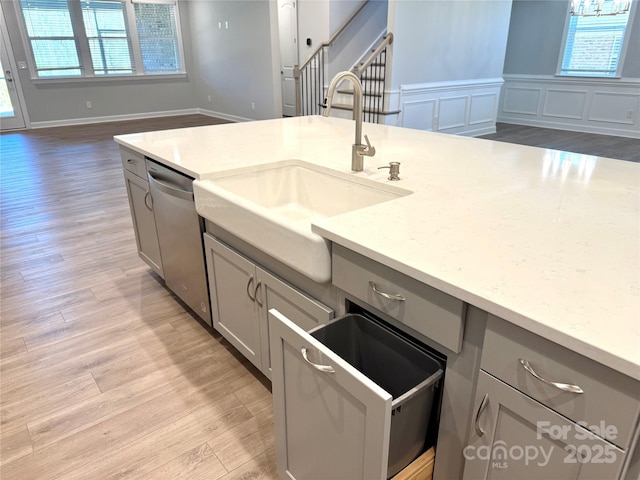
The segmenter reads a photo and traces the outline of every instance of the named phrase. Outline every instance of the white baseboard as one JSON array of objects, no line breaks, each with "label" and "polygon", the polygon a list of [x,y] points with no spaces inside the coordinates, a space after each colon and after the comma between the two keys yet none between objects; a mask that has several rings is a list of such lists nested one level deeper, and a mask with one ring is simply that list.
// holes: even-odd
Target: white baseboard
[{"label": "white baseboard", "polygon": [[172,116],[196,114],[200,113],[198,108],[167,111],[151,112],[131,114],[80,118],[49,121],[33,122],[30,123],[30,128],[45,128],[63,126],[68,126],[99,123],[134,120]]},{"label": "white baseboard", "polygon": [[517,117],[511,117],[504,115],[498,117],[498,122],[502,123],[527,126],[538,127],[559,130],[598,134],[605,135],[640,139],[640,131],[635,132],[631,131],[624,131],[617,128],[608,128],[600,126],[578,125],[570,123],[552,122],[546,120],[530,119],[524,119]]},{"label": "white baseboard", "polygon": [[242,122],[254,121],[256,119],[252,119],[224,113],[223,112],[219,112],[198,108],[196,113],[208,116],[214,117],[239,123]]},{"label": "white baseboard", "polygon": [[224,113],[198,108],[191,108],[178,110],[152,112],[118,115],[94,117],[56,120],[52,121],[30,122],[30,128],[36,129],[43,128],[89,124],[133,120],[137,120],[164,117],[199,114],[231,121],[232,122],[245,122],[255,120],[249,118],[241,117]]},{"label": "white baseboard", "polygon": [[627,137],[640,139],[640,79],[606,79],[574,78],[535,75],[505,75],[505,83],[503,89],[497,118],[498,122]]}]

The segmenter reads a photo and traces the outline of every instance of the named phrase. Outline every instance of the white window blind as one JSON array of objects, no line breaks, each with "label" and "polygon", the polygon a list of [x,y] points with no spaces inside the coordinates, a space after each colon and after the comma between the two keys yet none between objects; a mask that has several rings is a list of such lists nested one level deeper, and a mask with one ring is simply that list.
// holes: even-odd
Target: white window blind
[{"label": "white window blind", "polygon": [[560,74],[572,76],[613,77],[618,75],[619,64],[628,21],[631,14],[608,15],[615,7],[615,0],[604,0],[602,8],[602,15],[596,16],[571,16],[567,26],[566,41],[561,63]]},{"label": "white window blind", "polygon": [[176,4],[134,3],[136,23],[143,65],[145,73],[161,73],[178,71],[182,69],[178,34],[177,29]]},{"label": "white window blind", "polygon": [[81,75],[81,66],[73,27],[71,14],[69,10],[67,0],[20,0],[27,33],[29,46],[33,54],[35,66],[39,77],[74,76]]},{"label": "white window blind", "polygon": [[30,65],[38,78],[78,76],[91,77],[184,73],[177,3],[169,0],[115,0],[19,0],[24,20],[25,43],[32,54]]},{"label": "white window blind", "polygon": [[116,74],[133,74],[129,37],[126,27],[125,12],[125,4],[119,1],[97,0],[82,0],[82,7],[83,21],[95,75]]}]

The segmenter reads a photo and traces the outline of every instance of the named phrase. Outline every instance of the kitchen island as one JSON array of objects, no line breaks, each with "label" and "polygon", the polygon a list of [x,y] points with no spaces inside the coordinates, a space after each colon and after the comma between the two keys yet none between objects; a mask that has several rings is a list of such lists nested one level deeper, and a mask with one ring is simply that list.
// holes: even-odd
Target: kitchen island
[{"label": "kitchen island", "polygon": [[[377,182],[390,183],[414,192],[410,195],[312,223],[312,230],[336,245],[435,289],[622,374],[637,383],[640,378],[640,165],[635,163],[469,138],[370,124],[363,126],[377,152],[373,158],[365,158],[364,172],[350,172],[353,121],[319,117],[292,118],[117,136],[116,141],[125,147],[163,163],[199,181],[211,180],[231,169],[250,170],[272,162],[299,160]],[[393,161],[400,162],[400,182],[389,182],[387,171],[378,169]],[[629,420],[633,432],[637,430],[637,408]],[[622,447],[634,448],[635,439]]]},{"label": "kitchen island", "polygon": [[[414,191],[412,195],[318,222],[312,230],[331,240],[595,360],[636,379],[640,379],[640,168],[636,163],[476,139],[370,124],[364,127],[377,151],[376,157],[365,159],[365,171],[352,174],[387,183],[387,171],[377,169],[391,161],[402,162],[398,186]],[[353,123],[345,120],[319,117],[299,117],[287,119],[200,127],[118,136],[115,141],[198,179],[209,179],[227,170],[298,158],[349,174]]]}]

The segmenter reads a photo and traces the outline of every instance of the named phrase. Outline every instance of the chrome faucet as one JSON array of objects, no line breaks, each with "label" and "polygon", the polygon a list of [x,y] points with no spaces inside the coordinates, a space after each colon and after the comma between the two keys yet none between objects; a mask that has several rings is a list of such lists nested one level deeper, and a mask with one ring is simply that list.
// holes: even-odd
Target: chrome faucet
[{"label": "chrome faucet", "polygon": [[362,145],[362,127],[363,105],[363,94],[361,82],[354,73],[348,71],[338,72],[331,82],[328,90],[326,107],[323,116],[327,117],[330,112],[332,104],[332,98],[339,83],[345,80],[350,80],[354,88],[353,118],[356,124],[355,129],[355,142],[352,146],[352,171],[363,171],[363,157],[368,156],[373,157],[375,154],[375,148],[370,143],[366,134],[364,137],[367,145]]}]

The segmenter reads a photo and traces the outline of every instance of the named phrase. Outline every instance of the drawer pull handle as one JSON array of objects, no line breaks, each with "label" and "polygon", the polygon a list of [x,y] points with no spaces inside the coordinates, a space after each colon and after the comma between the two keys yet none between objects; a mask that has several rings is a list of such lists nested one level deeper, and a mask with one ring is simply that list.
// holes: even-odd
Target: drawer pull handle
[{"label": "drawer pull handle", "polygon": [[255,302],[256,299],[251,294],[250,288],[254,281],[254,277],[253,274],[251,274],[246,287],[246,292],[248,296],[251,300],[253,302]]},{"label": "drawer pull handle", "polygon": [[404,296],[400,294],[389,294],[381,291],[377,289],[375,282],[369,280],[369,284],[374,293],[383,297],[390,300],[400,301],[404,301],[406,300]]},{"label": "drawer pull handle", "polygon": [[305,361],[316,369],[322,372],[327,373],[335,373],[335,372],[334,368],[328,365],[324,365],[313,363],[315,362],[310,361],[307,355],[307,351],[306,347],[302,347],[301,349],[301,353]]},{"label": "drawer pull handle", "polygon": [[[144,197],[144,202],[145,206],[149,211],[153,211],[153,200],[150,194],[150,192],[151,191],[147,190]],[[151,204],[150,206],[147,200],[149,199],[151,200]]]},{"label": "drawer pull handle", "polygon": [[261,285],[261,280],[258,280],[258,281],[254,290],[253,298],[255,302],[260,306],[258,307],[263,307],[263,305],[262,301],[258,299],[258,290],[260,289]]},{"label": "drawer pull handle", "polygon": [[584,393],[583,389],[577,385],[555,382],[547,380],[536,373],[531,365],[528,360],[522,359],[518,359],[523,368],[535,378],[544,383],[551,386],[563,391],[573,393],[580,394]]},{"label": "drawer pull handle", "polygon": [[478,436],[478,437],[482,437],[485,433],[485,431],[480,427],[479,422],[480,417],[482,413],[486,407],[487,403],[488,403],[489,395],[490,394],[486,393],[483,398],[479,406],[475,419],[475,431]]}]

